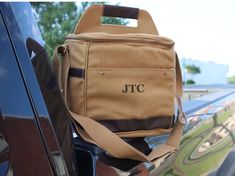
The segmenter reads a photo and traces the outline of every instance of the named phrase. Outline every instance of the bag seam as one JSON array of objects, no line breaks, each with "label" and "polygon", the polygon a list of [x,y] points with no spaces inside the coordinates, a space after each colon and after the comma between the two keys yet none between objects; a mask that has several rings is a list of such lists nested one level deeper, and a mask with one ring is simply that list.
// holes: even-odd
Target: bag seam
[{"label": "bag seam", "polygon": [[86,45],[85,60],[85,68],[84,73],[85,71],[84,84],[84,90],[83,95],[84,93],[83,97],[84,95],[84,115],[87,116],[87,76],[88,68],[87,70],[88,66],[89,50],[89,42],[87,42]]}]

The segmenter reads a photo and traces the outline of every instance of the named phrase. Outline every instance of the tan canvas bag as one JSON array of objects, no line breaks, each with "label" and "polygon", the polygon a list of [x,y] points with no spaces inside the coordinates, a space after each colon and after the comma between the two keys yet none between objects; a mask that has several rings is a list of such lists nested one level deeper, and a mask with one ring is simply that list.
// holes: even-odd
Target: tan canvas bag
[{"label": "tan canvas bag", "polygon": [[[58,78],[59,84],[65,101],[72,118],[75,121],[77,130],[84,140],[94,143],[115,157],[120,158],[127,158],[142,161],[152,161],[161,157],[166,156],[177,151],[182,133],[183,128],[184,118],[179,98],[182,94],[182,82],[179,62],[174,49],[174,42],[168,38],[160,37],[151,17],[146,11],[133,8],[111,6],[93,5],[84,14],[77,25],[73,34],[68,35],[64,45],[59,46],[56,50],[53,61],[54,71]],[[171,132],[171,134],[166,143],[161,145],[147,156],[136,149],[124,141],[121,137],[139,137],[160,135]],[[120,17],[137,19],[137,27],[116,26],[101,24],[100,19],[103,16]],[[179,107],[179,113],[177,122],[175,122],[175,99]]]}]

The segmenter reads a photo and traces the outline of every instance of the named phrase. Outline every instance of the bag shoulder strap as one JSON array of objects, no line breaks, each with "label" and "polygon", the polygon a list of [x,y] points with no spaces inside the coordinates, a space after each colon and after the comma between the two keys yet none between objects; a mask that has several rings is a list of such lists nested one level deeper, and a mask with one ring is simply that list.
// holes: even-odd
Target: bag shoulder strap
[{"label": "bag shoulder strap", "polygon": [[182,97],[183,93],[183,89],[182,78],[181,70],[179,60],[177,53],[175,53],[176,67],[176,96],[178,96]]},{"label": "bag shoulder strap", "polygon": [[140,161],[154,161],[159,158],[166,157],[171,154],[177,151],[179,146],[180,138],[182,134],[184,125],[184,114],[181,112],[175,125],[173,130],[172,130],[171,134],[165,144],[162,144],[151,152],[148,156],[144,154],[127,143],[117,135],[111,131],[94,120],[84,116],[79,115],[70,111],[72,117],[78,125],[75,126],[80,135],[87,141],[93,143],[97,145],[101,148],[108,152],[113,156],[119,158],[127,158]]},{"label": "bag shoulder strap", "polygon": [[179,110],[178,119],[174,126],[174,127],[169,137],[165,143],[160,145],[155,149],[148,155],[146,155],[138,150],[127,143],[117,135],[108,129],[91,118],[76,114],[69,109],[67,105],[67,100],[66,96],[67,92],[67,81],[68,73],[70,65],[68,56],[68,52],[65,53],[66,56],[60,61],[56,51],[54,55],[53,64],[54,69],[61,78],[59,79],[60,83],[59,84],[63,90],[62,94],[64,95],[64,98],[67,109],[71,115],[71,119],[75,122],[77,130],[82,137],[88,142],[93,143],[97,145],[101,148],[108,152],[113,156],[119,158],[127,158],[140,161],[153,161],[157,159],[166,157],[178,150],[179,145],[183,130],[185,121],[185,116],[183,112],[180,97],[182,94],[182,84],[181,73],[180,71],[178,58],[176,55],[176,78],[177,82],[176,89],[177,93],[176,94],[176,101],[178,105]]}]

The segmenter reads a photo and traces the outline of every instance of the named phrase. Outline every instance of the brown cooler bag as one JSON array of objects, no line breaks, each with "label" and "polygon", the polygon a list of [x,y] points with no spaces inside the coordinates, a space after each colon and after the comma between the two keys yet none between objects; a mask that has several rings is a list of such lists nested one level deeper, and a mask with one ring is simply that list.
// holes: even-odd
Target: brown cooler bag
[{"label": "brown cooler bag", "polygon": [[[57,76],[63,97],[73,120],[76,125],[76,129],[83,139],[97,145],[115,157],[120,158],[127,158],[142,161],[152,161],[162,157],[165,157],[177,151],[182,133],[184,121],[184,117],[179,98],[182,94],[182,82],[180,68],[178,59],[174,49],[174,42],[167,38],[159,36],[156,28],[151,17],[146,11],[133,8],[114,6],[93,5],[84,14],[77,25],[73,34],[69,34],[66,39],[65,44],[58,46],[55,52],[53,63],[54,72]],[[170,136],[166,142],[155,149],[147,156],[136,149],[124,141],[121,137],[129,138],[162,135],[171,132]],[[100,20],[101,16],[132,18],[137,20],[137,27],[132,27],[101,24]],[[175,99],[178,103],[179,111],[177,121],[175,119]]]}]

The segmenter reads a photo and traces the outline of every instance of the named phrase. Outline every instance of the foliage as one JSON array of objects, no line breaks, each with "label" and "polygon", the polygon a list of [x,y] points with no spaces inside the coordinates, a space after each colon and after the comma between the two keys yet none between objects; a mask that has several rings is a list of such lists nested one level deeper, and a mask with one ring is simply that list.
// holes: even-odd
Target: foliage
[{"label": "foliage", "polygon": [[[31,4],[36,13],[35,15],[38,23],[39,24],[39,28],[42,34],[42,36],[45,41],[45,46],[49,54],[49,56],[52,56],[54,51],[55,47],[63,43],[67,34],[71,33],[74,29],[77,22],[86,8],[87,8],[91,5],[96,4],[105,4],[105,2],[81,2],[78,7],[74,2],[31,2]],[[102,23],[107,24],[113,24],[126,25],[128,22],[125,20],[117,18],[106,18],[106,17],[102,19]]]},{"label": "foliage", "polygon": [[187,85],[195,84],[195,81],[191,79],[188,79],[186,82]]},{"label": "foliage", "polygon": [[193,64],[192,65],[188,64],[190,65],[186,65],[185,68],[187,73],[191,75],[191,79],[188,79],[186,82],[186,84],[195,84],[195,81],[193,80],[193,76],[197,74],[200,74],[201,72],[200,67],[198,67]]},{"label": "foliage", "polygon": [[77,10],[78,9],[75,3],[69,2],[70,3],[60,2],[32,2],[31,4],[37,13],[36,18],[38,22],[39,26],[39,28],[46,43],[45,45],[48,52],[51,57],[55,48],[58,44],[62,44],[64,40],[66,35],[72,31],[74,27],[79,16]]},{"label": "foliage", "polygon": [[234,76],[228,77],[227,80],[229,84],[235,84],[235,74]]},{"label": "foliage", "polygon": [[201,73],[201,72],[200,68],[196,66],[193,64],[191,65],[186,65],[185,67],[187,71],[187,73],[194,75]]}]

